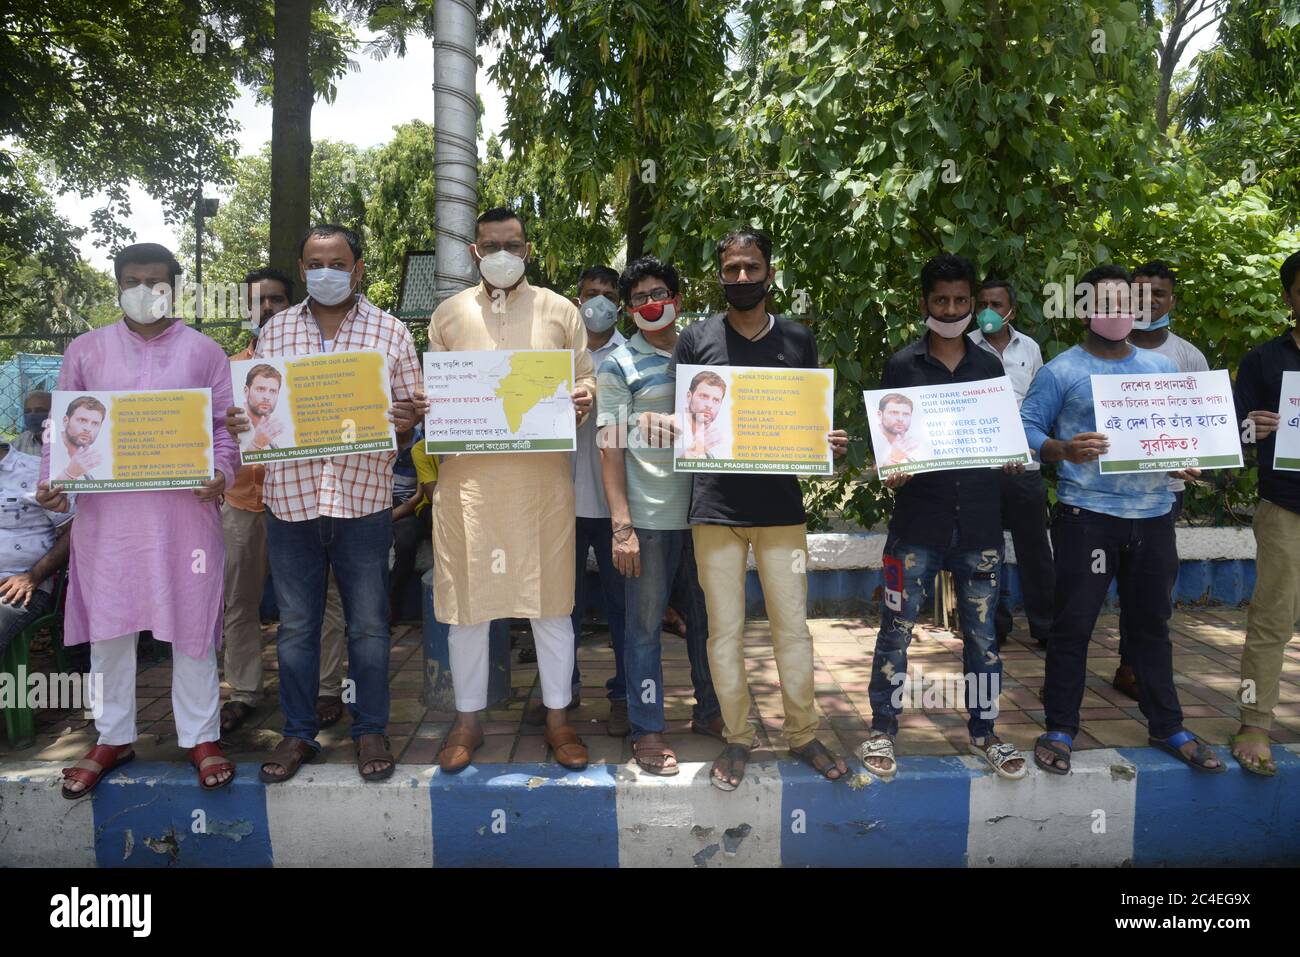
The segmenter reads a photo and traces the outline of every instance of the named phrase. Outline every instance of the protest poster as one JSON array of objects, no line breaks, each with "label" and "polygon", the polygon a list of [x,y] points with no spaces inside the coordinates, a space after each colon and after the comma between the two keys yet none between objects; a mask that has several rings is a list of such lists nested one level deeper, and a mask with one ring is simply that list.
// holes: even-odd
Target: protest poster
[{"label": "protest poster", "polygon": [[1279,401],[1279,421],[1275,441],[1273,467],[1278,470],[1300,471],[1300,372],[1284,371],[1282,375],[1282,382]]},{"label": "protest poster", "polygon": [[864,394],[878,476],[882,478],[899,471],[911,473],[996,466],[1011,462],[1029,463],[1031,459],[1012,384],[1006,376],[972,382],[868,391]]},{"label": "protest poster", "polygon": [[230,363],[234,403],[243,410],[253,428],[240,434],[240,452],[244,464],[310,459],[397,449],[395,431],[387,416],[392,400],[386,356],[379,351],[361,350],[275,358],[254,358]]},{"label": "protest poster", "polygon": [[674,445],[674,472],[708,472],[832,474],[834,464],[826,435],[832,430],[834,370],[761,367],[677,365],[675,408],[677,412],[678,435]]},{"label": "protest poster", "polygon": [[214,479],[211,389],[195,389],[136,391],[53,391],[48,436],[50,451],[50,481],[68,492],[85,493],[196,488]]},{"label": "protest poster", "polygon": [[1236,423],[1230,377],[1226,369],[1205,372],[1101,375],[1091,375],[1096,426],[1109,440],[1109,450],[1097,459],[1101,473],[1127,473],[1180,470],[1187,468],[1209,469],[1242,467],[1242,451]]},{"label": "protest poster", "polygon": [[497,350],[493,351],[427,352],[424,357],[425,390],[430,404],[425,421],[426,451],[431,454],[474,454],[512,452],[575,451],[576,445],[576,417],[571,396],[575,379],[573,357],[571,350]]}]

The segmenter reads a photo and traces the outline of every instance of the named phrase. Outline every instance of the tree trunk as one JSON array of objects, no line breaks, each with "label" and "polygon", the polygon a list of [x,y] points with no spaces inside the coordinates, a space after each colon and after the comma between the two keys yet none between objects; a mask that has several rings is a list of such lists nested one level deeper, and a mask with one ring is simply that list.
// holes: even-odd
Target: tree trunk
[{"label": "tree trunk", "polygon": [[311,152],[311,114],[314,98],[308,55],[313,0],[275,0],[273,55],[273,99],[269,260],[271,266],[298,280],[298,245],[309,224]]},{"label": "tree trunk", "polygon": [[642,181],[642,170],[639,164],[632,171],[628,190],[626,240],[626,262],[629,263],[643,255],[645,244],[645,231],[650,219],[651,195],[649,185]]}]

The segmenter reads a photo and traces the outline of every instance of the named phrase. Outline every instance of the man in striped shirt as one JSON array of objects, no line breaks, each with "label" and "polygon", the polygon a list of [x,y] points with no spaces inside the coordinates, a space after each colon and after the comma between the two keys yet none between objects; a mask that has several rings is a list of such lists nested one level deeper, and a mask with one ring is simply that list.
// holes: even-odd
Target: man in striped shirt
[{"label": "man in striped shirt", "polygon": [[708,622],[705,601],[698,579],[688,515],[692,484],[691,472],[674,473],[671,447],[651,447],[638,423],[644,413],[673,413],[675,385],[666,373],[678,335],[675,321],[680,312],[678,275],[674,267],[648,255],[629,264],[619,281],[622,300],[638,326],[637,335],[611,353],[598,370],[596,407],[603,482],[612,520],[614,564],[625,580],[626,616],[624,654],[633,753],[640,768],[655,775],[677,775],[677,758],[664,737],[665,725],[661,639],[661,623],[676,579],[685,595],[686,641],[696,702],[691,723],[691,731],[722,739],[721,709],[712,685],[707,654]]},{"label": "man in striped shirt", "polygon": [[[277,643],[284,738],[260,773],[267,784],[287,780],[319,750],[316,705],[327,570],[333,570],[345,608],[350,680],[354,685],[355,702],[350,702],[360,773],[367,780],[383,780],[392,775],[396,763],[384,734],[389,716],[389,553],[392,543],[393,451],[385,451],[311,460],[267,463],[264,491],[269,559],[281,617]],[[406,325],[374,306],[358,289],[365,272],[360,239],[353,231],[332,224],[312,228],[301,243],[299,263],[309,298],[273,317],[261,331],[253,354],[258,358],[310,355],[338,351],[380,350],[386,357],[394,403],[387,414],[396,429],[399,446],[410,443],[414,426],[427,410],[414,343]],[[241,409],[228,410],[228,425],[234,437],[251,427]]]}]

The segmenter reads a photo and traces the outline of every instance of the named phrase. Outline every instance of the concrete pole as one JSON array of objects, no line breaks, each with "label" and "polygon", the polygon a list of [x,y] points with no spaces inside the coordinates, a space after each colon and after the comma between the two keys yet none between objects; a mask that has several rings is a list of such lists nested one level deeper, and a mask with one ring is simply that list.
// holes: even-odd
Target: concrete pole
[{"label": "concrete pole", "polygon": [[478,273],[467,248],[474,238],[474,226],[478,213],[477,169],[476,26],[475,0],[437,0],[434,13],[435,50],[434,115],[436,197],[435,206],[435,281],[438,301],[478,281]]}]

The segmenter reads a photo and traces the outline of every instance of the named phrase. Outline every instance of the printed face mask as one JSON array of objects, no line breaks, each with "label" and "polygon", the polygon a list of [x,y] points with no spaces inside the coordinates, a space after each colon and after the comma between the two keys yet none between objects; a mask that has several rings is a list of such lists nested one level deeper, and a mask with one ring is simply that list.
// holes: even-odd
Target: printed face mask
[{"label": "printed face mask", "polygon": [[645,331],[659,331],[673,324],[677,318],[679,304],[677,296],[671,299],[657,302],[649,302],[629,309],[638,328]]}]

